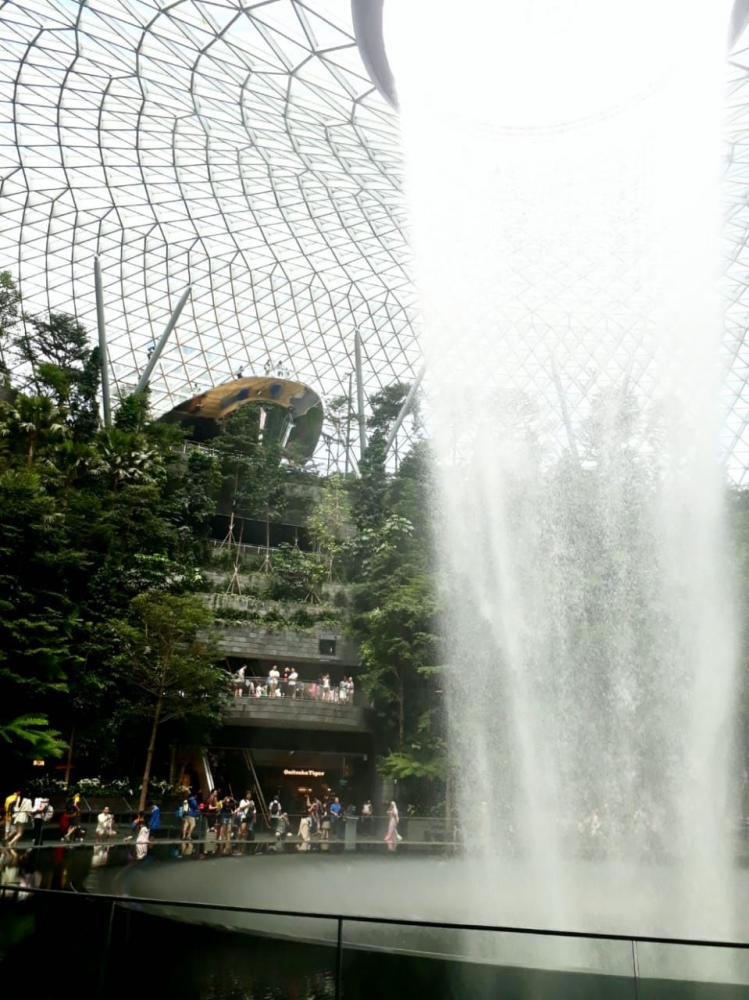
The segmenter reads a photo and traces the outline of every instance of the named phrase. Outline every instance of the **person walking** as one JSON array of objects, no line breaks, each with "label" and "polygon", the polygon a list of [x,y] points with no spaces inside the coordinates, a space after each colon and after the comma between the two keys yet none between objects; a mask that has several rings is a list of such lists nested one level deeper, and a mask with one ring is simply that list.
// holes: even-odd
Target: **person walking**
[{"label": "person walking", "polygon": [[392,800],[388,808],[388,829],[384,839],[388,846],[388,850],[392,852],[396,851],[398,841],[401,839],[397,831],[399,819],[397,804]]},{"label": "person walking", "polygon": [[145,859],[148,853],[148,848],[151,830],[147,824],[143,824],[139,829],[136,840],[135,853],[135,858],[139,861]]},{"label": "person walking", "polygon": [[20,799],[20,790],[16,790],[8,795],[4,802],[4,820],[5,824],[4,839],[9,839],[11,835],[13,827],[13,814],[16,802]]},{"label": "person walking", "polygon": [[21,792],[16,800],[13,813],[13,822],[14,832],[8,842],[8,848],[12,848],[23,836],[26,826],[31,822],[32,816],[32,802],[26,792]]},{"label": "person walking", "polygon": [[298,850],[306,852],[310,850],[310,845],[311,835],[310,831],[311,823],[309,813],[301,818],[298,835],[301,839],[301,843]]},{"label": "person walking", "polygon": [[32,808],[33,832],[33,842],[35,847],[41,846],[43,842],[43,829],[49,805],[49,799],[44,796],[37,796],[34,800]]},{"label": "person walking", "polygon": [[188,796],[183,805],[183,819],[182,840],[191,840],[194,832],[197,819],[199,815],[199,808],[197,800],[194,796],[191,788],[188,788]]},{"label": "person walking", "polygon": [[160,829],[160,807],[156,802],[152,802],[147,825],[151,834],[153,834]]}]

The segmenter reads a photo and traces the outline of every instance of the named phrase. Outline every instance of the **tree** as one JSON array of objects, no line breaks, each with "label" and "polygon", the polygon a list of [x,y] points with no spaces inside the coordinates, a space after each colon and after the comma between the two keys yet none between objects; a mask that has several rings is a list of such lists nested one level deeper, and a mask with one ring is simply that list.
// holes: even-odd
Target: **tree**
[{"label": "tree", "polygon": [[47,712],[52,695],[67,691],[67,670],[75,659],[70,640],[75,624],[75,609],[66,595],[64,562],[70,552],[61,548],[60,514],[37,473],[23,467],[18,470],[7,470],[0,475],[0,639],[0,738],[13,748],[20,741],[28,745],[27,750],[59,756],[64,746],[57,738],[59,734],[50,727]]},{"label": "tree", "polygon": [[382,775],[410,781],[415,798],[421,792],[433,805],[446,776],[444,721],[441,685],[440,650],[432,559],[427,445],[419,443],[404,460],[396,476],[387,475],[384,465],[384,440],[376,431],[362,465],[362,478],[354,487],[354,511],[359,531],[351,546],[354,552],[354,573],[352,630],[359,643],[363,671],[361,680],[381,721],[379,732],[382,751],[378,767]]},{"label": "tree", "polygon": [[[367,427],[373,431],[378,431],[386,436],[395,422],[411,387],[409,383],[397,382],[391,384],[369,397],[370,415],[367,420]],[[415,405],[411,412],[417,411]]]},{"label": "tree", "polygon": [[381,527],[386,515],[389,480],[385,465],[386,455],[386,438],[380,431],[376,431],[370,440],[366,451],[360,462],[360,478],[352,484],[352,511],[357,528],[361,531],[368,529],[376,530]]},{"label": "tree", "polygon": [[28,397],[17,394],[12,404],[3,404],[0,408],[0,436],[4,439],[9,451],[23,452],[26,466],[30,467],[40,454],[45,457],[54,450],[55,445],[66,437],[69,431],[64,421],[64,416],[51,400],[45,397]]},{"label": "tree", "polygon": [[145,809],[149,781],[159,727],[172,720],[195,718],[213,719],[219,714],[226,685],[226,673],[215,665],[216,654],[211,639],[213,615],[202,600],[193,596],[178,596],[161,593],[146,593],[135,598],[131,603],[132,613],[129,619],[118,623],[120,650],[113,663],[122,681],[133,691],[136,710],[150,722],[150,729],[138,809]]},{"label": "tree", "polygon": [[319,557],[324,563],[328,580],[333,581],[334,560],[344,547],[343,534],[351,519],[350,505],[343,477],[339,474],[334,474],[323,485],[320,500],[313,508],[307,520],[307,529]]},{"label": "tree", "polygon": [[64,411],[76,436],[89,437],[98,427],[98,393],[100,377],[100,355],[98,347],[92,349],[89,345],[86,330],[73,316],[63,313],[51,313],[46,317],[25,317],[22,332],[13,340],[21,361],[30,368],[28,383],[36,396],[49,396],[60,410]]},{"label": "tree", "polygon": [[13,333],[18,322],[20,311],[20,295],[10,273],[3,270],[0,274],[0,374],[5,382],[9,375],[9,368],[6,355],[8,345],[12,342]]}]

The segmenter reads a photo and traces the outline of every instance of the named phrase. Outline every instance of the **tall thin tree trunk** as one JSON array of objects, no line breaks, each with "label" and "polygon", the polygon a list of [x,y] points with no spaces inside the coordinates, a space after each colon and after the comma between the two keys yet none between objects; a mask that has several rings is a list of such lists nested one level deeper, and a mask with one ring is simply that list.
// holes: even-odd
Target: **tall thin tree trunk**
[{"label": "tall thin tree trunk", "polygon": [[172,788],[175,785],[176,779],[176,765],[177,747],[176,743],[171,746],[169,778],[169,783]]},{"label": "tall thin tree trunk", "polygon": [[162,696],[160,695],[157,701],[154,715],[150,739],[146,759],[138,807],[138,811],[145,811],[148,792],[148,788],[159,722],[162,709]]},{"label": "tall thin tree trunk", "polygon": [[451,789],[449,758],[446,753],[445,770],[445,840],[447,844],[453,840],[452,820]]},{"label": "tall thin tree trunk", "polygon": [[399,675],[398,683],[399,687],[399,752],[403,751],[405,740],[405,703],[404,684],[402,675]]},{"label": "tall thin tree trunk", "polygon": [[70,774],[72,766],[72,758],[75,730],[72,726],[68,747],[68,751],[64,776],[64,782],[67,788],[70,781]]}]

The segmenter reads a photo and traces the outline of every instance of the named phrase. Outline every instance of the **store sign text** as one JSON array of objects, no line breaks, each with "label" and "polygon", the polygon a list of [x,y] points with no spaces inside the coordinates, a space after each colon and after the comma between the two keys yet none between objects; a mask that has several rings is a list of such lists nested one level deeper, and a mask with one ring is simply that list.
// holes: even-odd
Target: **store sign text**
[{"label": "store sign text", "polygon": [[320,778],[325,776],[325,771],[321,771],[305,769],[286,769],[283,772],[284,776],[295,777],[305,777]]}]

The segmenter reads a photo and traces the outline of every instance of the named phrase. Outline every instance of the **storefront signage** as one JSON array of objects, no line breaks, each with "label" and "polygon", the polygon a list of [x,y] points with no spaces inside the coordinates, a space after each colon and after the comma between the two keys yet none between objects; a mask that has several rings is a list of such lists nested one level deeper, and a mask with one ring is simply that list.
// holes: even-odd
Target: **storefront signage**
[{"label": "storefront signage", "polygon": [[304,777],[321,778],[325,776],[325,771],[321,771],[306,769],[285,769],[283,773],[284,776],[293,777]]}]

